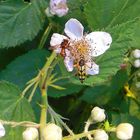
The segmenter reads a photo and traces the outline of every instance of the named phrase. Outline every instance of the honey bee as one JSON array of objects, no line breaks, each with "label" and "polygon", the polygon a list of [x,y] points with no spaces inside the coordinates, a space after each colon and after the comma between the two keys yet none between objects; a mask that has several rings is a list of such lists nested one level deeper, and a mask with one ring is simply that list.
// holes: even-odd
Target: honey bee
[{"label": "honey bee", "polygon": [[68,48],[69,44],[69,41],[66,39],[64,39],[60,46],[61,50],[60,55],[63,57],[67,56],[66,55],[65,49]]}]

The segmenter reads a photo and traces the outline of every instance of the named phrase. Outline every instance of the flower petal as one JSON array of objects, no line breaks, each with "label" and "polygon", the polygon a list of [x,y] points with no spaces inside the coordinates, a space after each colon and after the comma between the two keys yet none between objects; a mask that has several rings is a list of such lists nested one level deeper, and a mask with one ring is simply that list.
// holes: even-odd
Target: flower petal
[{"label": "flower petal", "polygon": [[73,59],[69,57],[66,56],[64,60],[64,63],[66,67],[68,72],[74,71],[73,70]]},{"label": "flower petal", "polygon": [[67,14],[68,10],[69,10],[67,6],[67,1],[65,0],[50,0],[50,12],[52,15],[56,15],[60,17],[61,17]]},{"label": "flower petal", "polygon": [[93,63],[89,62],[87,63],[86,64],[87,68],[86,69],[86,74],[93,75],[99,74],[99,65],[96,64],[92,62]]},{"label": "flower petal", "polygon": [[69,19],[65,25],[65,27],[64,31],[69,38],[73,40],[77,39],[81,39],[83,37],[83,33],[84,27],[82,25],[77,19],[71,18],[70,21]]},{"label": "flower petal", "polygon": [[59,45],[63,42],[64,39],[69,39],[65,36],[57,33],[54,33],[51,38],[50,45],[50,46],[54,46]]},{"label": "flower petal", "polygon": [[112,38],[110,34],[106,32],[93,32],[89,34],[84,38],[88,41],[88,42],[91,48],[92,53],[91,51],[91,53],[93,57],[94,57],[98,56],[102,54],[108,49],[109,49],[110,46],[112,42]]}]

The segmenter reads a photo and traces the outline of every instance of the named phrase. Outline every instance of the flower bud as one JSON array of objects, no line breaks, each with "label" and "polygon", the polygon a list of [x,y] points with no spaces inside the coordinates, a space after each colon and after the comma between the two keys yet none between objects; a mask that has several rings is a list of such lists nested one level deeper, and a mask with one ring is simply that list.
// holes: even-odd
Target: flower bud
[{"label": "flower bud", "polygon": [[116,129],[116,134],[117,138],[121,139],[122,140],[126,140],[131,139],[133,135],[133,131],[134,129],[132,125],[128,123],[122,123],[118,125]]},{"label": "flower bud", "polygon": [[24,131],[22,135],[23,135],[23,140],[36,140],[38,137],[38,132],[37,128],[31,127],[28,128]]},{"label": "flower bud", "polygon": [[105,112],[105,110],[98,107],[94,107],[91,112],[91,120],[95,122],[101,122],[105,120],[106,116],[104,112]]},{"label": "flower bud", "polygon": [[49,124],[44,128],[43,133],[43,140],[62,140],[62,129],[58,126],[52,123]]},{"label": "flower bud", "polygon": [[135,49],[132,53],[135,59],[136,58],[140,58],[140,50],[139,49]]},{"label": "flower bud", "polygon": [[0,138],[4,136],[5,134],[5,129],[2,123],[0,123]]},{"label": "flower bud", "polygon": [[93,136],[94,136],[93,139],[96,140],[108,140],[109,136],[108,138],[108,134],[103,130],[100,129],[96,130],[95,131],[95,132]]},{"label": "flower bud", "polygon": [[134,67],[136,68],[140,68],[140,59],[136,59],[134,62]]},{"label": "flower bud", "polygon": [[[68,10],[69,10],[67,6],[67,1],[65,0],[50,0],[50,7],[49,8],[45,10],[45,12],[47,15],[48,16],[53,15],[51,16],[56,15],[60,17],[61,17],[67,14]],[[48,11],[49,9],[49,13]]]}]

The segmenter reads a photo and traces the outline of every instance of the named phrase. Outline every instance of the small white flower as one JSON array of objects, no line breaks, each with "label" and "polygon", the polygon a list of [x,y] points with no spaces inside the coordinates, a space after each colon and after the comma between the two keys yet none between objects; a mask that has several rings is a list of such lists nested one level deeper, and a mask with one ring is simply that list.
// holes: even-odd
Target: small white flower
[{"label": "small white flower", "polygon": [[105,110],[98,107],[94,107],[91,112],[91,118],[93,122],[100,122],[104,121],[106,117],[105,112]]},{"label": "small white flower", "polygon": [[52,123],[49,124],[44,128],[43,133],[43,140],[62,140],[62,129],[58,126]]},{"label": "small white flower", "polygon": [[139,49],[135,49],[132,53],[135,58],[140,58],[140,50]]},{"label": "small white flower", "polygon": [[134,129],[132,125],[128,123],[122,123],[118,125],[116,129],[116,134],[117,138],[118,138],[122,140],[127,140],[132,138]]},{"label": "small white flower", "polygon": [[67,14],[69,9],[68,9],[67,5],[67,1],[65,0],[50,0],[50,4],[49,8],[46,9],[45,12],[47,15],[47,16],[51,16],[56,15],[60,17],[61,17]]},{"label": "small white flower", "polygon": [[69,45],[68,48],[65,48],[66,53],[66,57],[64,59],[64,63],[66,67],[69,72],[73,71],[75,64],[79,64],[79,61],[80,57],[84,58],[85,62],[85,66],[86,66],[85,70],[87,75],[94,75],[99,73],[99,66],[93,62],[93,61],[92,57],[96,57],[104,53],[110,46],[112,42],[112,39],[109,33],[97,31],[98,32],[93,32],[84,35],[84,28],[80,22],[76,19],[70,18],[65,25],[64,31],[67,36],[62,35],[55,33],[52,35],[51,39],[50,44],[56,53],[60,53],[62,49],[61,46],[61,44],[63,41],[65,39],[69,41]]},{"label": "small white flower", "polygon": [[4,136],[5,136],[5,129],[2,123],[0,123],[0,138]]},{"label": "small white flower", "polygon": [[95,132],[93,136],[94,136],[93,139],[96,140],[108,140],[109,139],[108,135],[104,130],[98,129],[99,130],[95,130]]},{"label": "small white flower", "polygon": [[22,137],[23,135],[23,140],[36,140],[38,137],[38,132],[37,128],[31,127],[28,128],[23,132]]},{"label": "small white flower", "polygon": [[134,62],[134,64],[133,64],[135,68],[140,68],[140,59],[136,59]]}]

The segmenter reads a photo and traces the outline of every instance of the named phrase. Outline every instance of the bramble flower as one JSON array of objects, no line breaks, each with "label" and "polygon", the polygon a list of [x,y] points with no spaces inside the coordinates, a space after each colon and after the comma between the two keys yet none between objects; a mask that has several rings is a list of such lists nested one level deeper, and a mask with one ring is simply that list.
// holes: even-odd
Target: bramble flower
[{"label": "bramble flower", "polygon": [[67,14],[69,9],[68,9],[67,5],[67,1],[65,0],[50,0],[50,4],[49,8],[46,9],[45,12],[47,15],[47,16],[51,16],[56,15],[59,17],[61,17]]},{"label": "bramble flower", "polygon": [[104,112],[105,112],[105,110],[98,107],[94,107],[91,112],[91,117],[92,121],[97,122],[101,122],[105,120],[106,116]]},{"label": "bramble flower", "polygon": [[96,140],[108,140],[109,139],[108,135],[104,130],[98,129],[96,130],[95,131],[95,132],[93,136],[93,139]]},{"label": "bramble flower", "polygon": [[2,123],[0,123],[0,138],[4,136],[5,136],[5,129]]},{"label": "bramble flower", "polygon": [[132,53],[133,53],[134,58],[140,58],[140,50],[139,49],[135,49]]},{"label": "bramble flower", "polygon": [[134,64],[133,64],[135,68],[140,68],[140,59],[136,59],[134,62]]},{"label": "bramble flower", "polygon": [[43,133],[43,140],[62,140],[62,129],[58,126],[52,123],[50,123],[44,128]]},{"label": "bramble flower", "polygon": [[[92,32],[88,34],[84,34],[83,32],[84,28],[80,22],[76,19],[71,18],[65,25],[64,31],[67,36],[62,35],[57,33],[54,33],[51,38],[50,44],[56,53],[61,54],[65,49],[64,62],[64,63],[66,67],[69,72],[73,71],[74,67],[76,67],[79,65],[80,65],[82,70],[84,69],[85,70],[85,74],[88,75],[94,75],[99,73],[99,66],[93,61],[93,57],[96,57],[104,53],[109,48],[112,41],[112,39],[109,33],[97,31],[98,32]],[[66,45],[62,47],[62,42],[64,45],[64,40],[66,40],[68,41],[67,45]],[[83,60],[80,62],[81,58]],[[84,68],[83,67],[81,66],[84,66]]]},{"label": "bramble flower", "polygon": [[38,132],[37,128],[31,127],[28,128],[23,132],[22,137],[23,135],[23,140],[36,140],[38,137]]},{"label": "bramble flower", "polygon": [[122,140],[127,140],[132,138],[134,129],[132,125],[128,123],[122,123],[118,125],[116,129],[116,134],[117,138],[118,138]]}]

